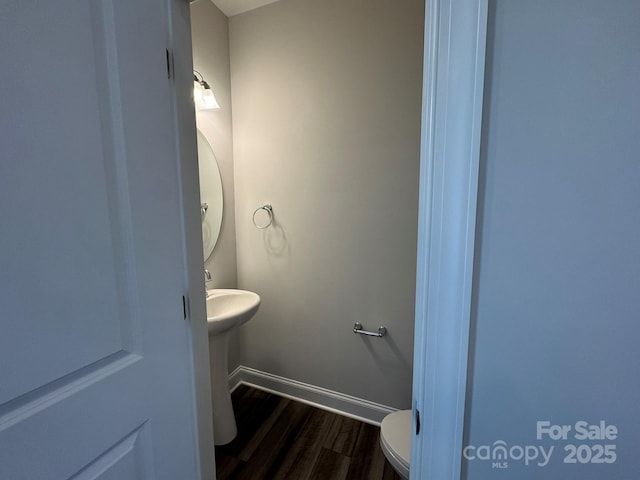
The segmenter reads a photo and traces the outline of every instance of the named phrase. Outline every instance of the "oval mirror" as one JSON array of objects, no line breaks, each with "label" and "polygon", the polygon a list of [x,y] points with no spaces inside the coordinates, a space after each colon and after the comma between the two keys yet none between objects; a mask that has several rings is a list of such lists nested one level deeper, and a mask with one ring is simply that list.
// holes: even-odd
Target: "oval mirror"
[{"label": "oval mirror", "polygon": [[212,253],[218,239],[221,227],[223,208],[223,197],[222,182],[217,163],[214,153],[209,143],[203,133],[198,128],[197,133],[197,142],[200,190],[201,211],[203,244],[203,254],[205,262]]}]

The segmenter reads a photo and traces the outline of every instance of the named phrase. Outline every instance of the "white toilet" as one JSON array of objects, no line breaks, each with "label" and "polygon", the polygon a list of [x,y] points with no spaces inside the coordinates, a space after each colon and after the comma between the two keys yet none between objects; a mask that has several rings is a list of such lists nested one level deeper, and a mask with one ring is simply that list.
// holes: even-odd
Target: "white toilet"
[{"label": "white toilet", "polygon": [[412,410],[401,410],[388,415],[381,421],[380,443],[382,451],[389,462],[398,474],[404,479],[409,479],[410,452]]}]

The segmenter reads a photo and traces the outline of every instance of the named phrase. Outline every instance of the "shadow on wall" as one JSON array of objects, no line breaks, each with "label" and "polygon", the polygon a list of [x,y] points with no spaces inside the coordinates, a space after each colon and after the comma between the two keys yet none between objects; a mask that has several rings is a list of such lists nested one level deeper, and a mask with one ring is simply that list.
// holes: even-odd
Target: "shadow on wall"
[{"label": "shadow on wall", "polygon": [[412,366],[407,359],[405,355],[394,340],[393,334],[388,331],[384,338],[384,344],[382,348],[372,343],[380,340],[375,337],[369,337],[363,336],[362,340],[374,364],[383,372],[387,372],[396,374],[399,371],[408,373],[407,377],[411,380],[412,372]]},{"label": "shadow on wall", "polygon": [[274,271],[282,273],[288,271],[291,264],[291,250],[284,227],[278,221],[270,204],[265,204],[255,210],[252,218],[254,226],[263,231],[263,242],[269,265]]}]

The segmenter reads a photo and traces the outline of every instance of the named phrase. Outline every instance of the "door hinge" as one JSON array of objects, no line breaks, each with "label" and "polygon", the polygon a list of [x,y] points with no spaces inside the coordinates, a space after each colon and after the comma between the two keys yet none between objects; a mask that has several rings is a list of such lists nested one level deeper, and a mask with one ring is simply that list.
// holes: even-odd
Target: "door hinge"
[{"label": "door hinge", "polygon": [[167,48],[166,51],[166,60],[167,74],[167,78],[170,79],[174,77],[173,71],[174,72],[173,54],[172,50],[171,50]]},{"label": "door hinge", "polygon": [[183,312],[183,317],[186,321],[187,317],[187,300],[185,296],[183,294],[182,298]]},{"label": "door hinge", "polygon": [[420,421],[420,414],[419,410],[416,409],[416,423],[415,421],[416,429],[416,433],[414,434],[419,435],[420,433],[421,426]]}]

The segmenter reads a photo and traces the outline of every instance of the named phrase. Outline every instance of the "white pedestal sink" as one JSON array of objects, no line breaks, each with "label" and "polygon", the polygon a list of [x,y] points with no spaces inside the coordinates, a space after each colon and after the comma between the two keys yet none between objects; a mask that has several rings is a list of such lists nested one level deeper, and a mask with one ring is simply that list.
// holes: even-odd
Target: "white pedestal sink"
[{"label": "white pedestal sink", "polygon": [[207,319],[210,342],[210,359],[214,430],[214,445],[223,445],[232,441],[238,433],[228,383],[228,337],[231,330],[251,319],[258,310],[260,303],[260,296],[250,291],[230,289],[213,289],[207,291],[206,305],[207,309]]}]

